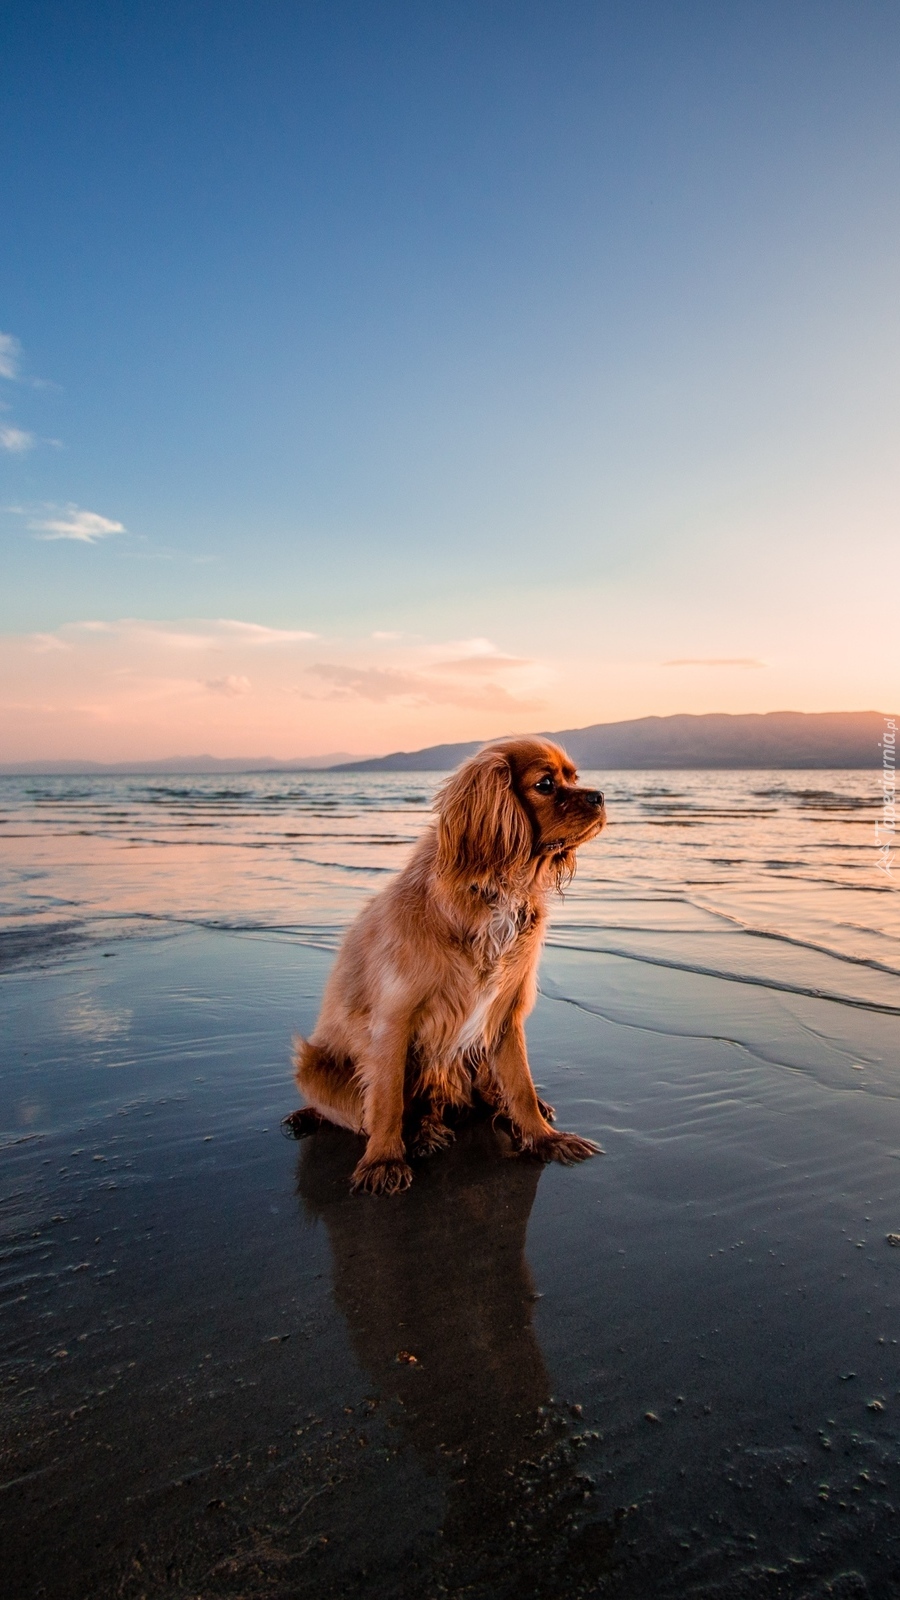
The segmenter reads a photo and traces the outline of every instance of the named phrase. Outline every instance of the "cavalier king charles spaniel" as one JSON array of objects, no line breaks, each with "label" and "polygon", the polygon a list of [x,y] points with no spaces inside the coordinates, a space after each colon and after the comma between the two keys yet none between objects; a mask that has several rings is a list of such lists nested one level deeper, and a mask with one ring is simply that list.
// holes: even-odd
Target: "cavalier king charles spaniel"
[{"label": "cavalier king charles spaniel", "polygon": [[285,1131],[301,1138],[327,1122],[350,1129],[368,1139],[352,1179],[354,1189],[393,1195],[411,1184],[405,1136],[414,1155],[430,1154],[453,1138],[444,1113],[471,1106],[477,1096],[505,1119],[517,1150],[568,1164],[588,1158],[600,1148],[591,1141],[550,1127],[553,1110],[538,1098],[529,1068],[524,1023],[536,997],[536,971],[547,918],[546,895],[572,879],[576,848],[597,836],[606,822],[602,793],[578,786],[576,769],[561,748],[542,738],[516,738],[489,745],[463,764],[438,792],[435,817],[405,869],[363,909],[346,935],[326,987],[319,1019],[310,1039],[297,1041],[296,1080],[308,1103],[285,1120]]}]

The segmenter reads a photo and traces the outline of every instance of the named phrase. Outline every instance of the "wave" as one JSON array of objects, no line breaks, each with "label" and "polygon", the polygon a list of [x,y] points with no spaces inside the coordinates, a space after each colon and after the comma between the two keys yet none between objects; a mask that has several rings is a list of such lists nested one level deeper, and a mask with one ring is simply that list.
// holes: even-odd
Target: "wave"
[{"label": "wave", "polygon": [[879,809],[882,803],[882,795],[861,796],[828,789],[795,789],[788,786],[778,786],[773,788],[751,791],[757,798],[772,798],[784,800],[798,800],[802,806],[837,810]]},{"label": "wave", "polygon": [[858,997],[838,994],[812,985],[795,984],[783,980],[705,966],[697,963],[638,952],[610,945],[584,945],[550,939],[547,946],[567,950],[577,950],[587,954],[602,954],[661,968],[800,996],[874,1013],[900,1016],[900,1005],[864,1000]]},{"label": "wave", "polygon": [[73,949],[84,944],[88,937],[83,924],[76,922],[19,926],[8,929],[0,929],[0,970],[26,962],[37,962]]},{"label": "wave", "polygon": [[[900,969],[871,957],[858,956],[784,931],[754,927],[720,908],[706,907],[700,901],[688,899],[687,903],[693,905],[699,910],[706,910],[730,927],[752,938],[763,939],[782,943],[852,965],[870,969],[889,976],[900,978]],[[884,937],[880,930],[872,930],[879,936]],[[861,928],[857,931],[869,931]]]},{"label": "wave", "polygon": [[372,864],[354,864],[346,862],[325,861],[299,856],[292,856],[292,860],[299,863],[316,867],[320,867],[342,872],[362,874],[382,874],[395,875],[397,869],[392,866],[384,866]]}]

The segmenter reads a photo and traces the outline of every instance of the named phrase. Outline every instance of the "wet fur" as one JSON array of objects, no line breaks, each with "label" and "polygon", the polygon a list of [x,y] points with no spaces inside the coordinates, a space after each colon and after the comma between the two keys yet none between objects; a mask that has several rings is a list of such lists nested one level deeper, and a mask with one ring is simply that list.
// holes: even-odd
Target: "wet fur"
[{"label": "wet fur", "polygon": [[[567,1163],[585,1159],[598,1149],[592,1142],[550,1127],[551,1109],[538,1100],[527,1061],[524,1021],[535,1001],[537,965],[545,928],[547,892],[563,885],[574,873],[576,846],[597,835],[605,823],[602,795],[577,787],[575,770],[561,749],[545,740],[523,739],[491,744],[463,765],[438,792],[435,819],[404,870],[364,908],[346,935],[326,987],[320,1016],[310,1039],[297,1041],[296,1080],[308,1103],[285,1122],[300,1137],[327,1121],[365,1135],[368,1143],[353,1175],[353,1187],[373,1193],[394,1194],[412,1181],[404,1139],[414,1106],[424,1107],[413,1143],[413,1153],[429,1154],[452,1138],[445,1114],[470,1106],[478,1095],[508,1121],[517,1149]],[[535,784],[553,782],[553,794],[538,791]]]}]

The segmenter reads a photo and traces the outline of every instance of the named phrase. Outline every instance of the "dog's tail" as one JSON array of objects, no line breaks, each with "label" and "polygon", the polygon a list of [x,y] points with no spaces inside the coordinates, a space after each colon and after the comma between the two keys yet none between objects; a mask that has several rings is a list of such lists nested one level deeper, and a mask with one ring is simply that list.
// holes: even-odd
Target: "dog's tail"
[{"label": "dog's tail", "polygon": [[295,1078],[310,1107],[328,1121],[357,1132],[364,1132],[364,1103],[360,1085],[354,1071],[353,1064],[347,1059],[337,1060],[324,1049],[297,1035],[294,1041]]}]

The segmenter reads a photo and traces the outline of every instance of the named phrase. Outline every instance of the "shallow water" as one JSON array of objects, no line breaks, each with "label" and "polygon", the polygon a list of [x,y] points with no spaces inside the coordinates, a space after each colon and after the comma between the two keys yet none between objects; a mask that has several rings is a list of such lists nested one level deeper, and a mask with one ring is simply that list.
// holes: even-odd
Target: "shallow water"
[{"label": "shallow water", "polygon": [[419,1169],[411,1192],[391,1202],[348,1195],[357,1141],[338,1132],[294,1145],[280,1138],[279,1118],[295,1104],[288,1062],[291,1032],[310,1027],[340,929],[419,836],[437,776],[284,775],[221,779],[2,780],[4,1012],[2,1255],[5,1413],[1,1511],[11,1592],[52,1596],[449,1595],[774,1596],[892,1596],[900,1583],[900,1252],[886,1238],[900,1230],[900,923],[892,880],[877,870],[875,774],[640,774],[605,777],[611,821],[555,914],[529,1037],[533,1068],[566,1125],[600,1140],[607,1155],[571,1171],[508,1158],[501,1135],[481,1124]]}]

